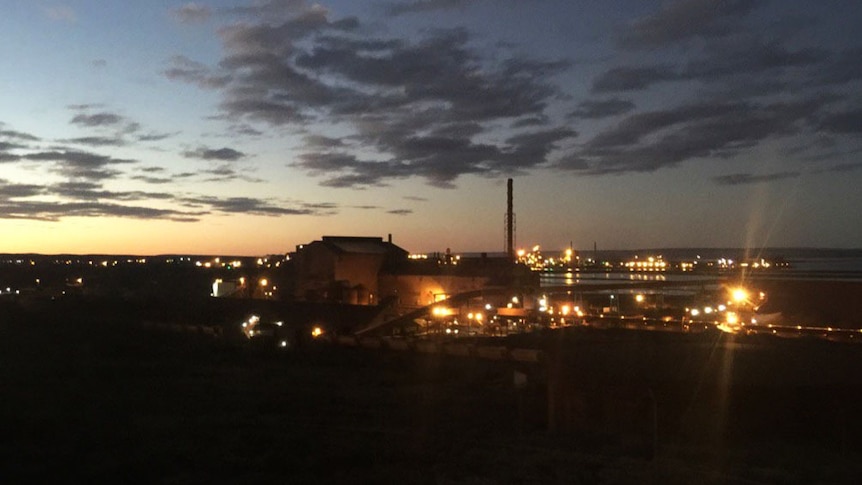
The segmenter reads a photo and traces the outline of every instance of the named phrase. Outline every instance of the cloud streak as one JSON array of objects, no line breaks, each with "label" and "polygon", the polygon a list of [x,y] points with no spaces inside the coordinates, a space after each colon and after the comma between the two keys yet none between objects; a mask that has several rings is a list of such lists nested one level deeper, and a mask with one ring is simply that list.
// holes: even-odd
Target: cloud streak
[{"label": "cloud streak", "polygon": [[729,186],[768,183],[781,181],[796,178],[800,176],[800,172],[782,172],[769,174],[758,175],[747,173],[738,173],[727,175],[714,177],[713,179],[717,184]]},{"label": "cloud streak", "polygon": [[406,14],[427,12],[459,8],[463,8],[470,4],[475,3],[477,0],[417,0],[409,2],[394,2],[389,4],[386,9],[387,13],[391,16],[397,16]]},{"label": "cloud streak", "polygon": [[635,21],[624,30],[619,40],[621,46],[628,49],[647,49],[674,45],[696,39],[712,39],[726,37],[739,31],[739,21],[765,3],[760,0],[726,0],[717,2],[712,0],[672,0],[665,3],[661,10],[654,14],[646,16]]},{"label": "cloud streak", "polygon": [[237,161],[246,157],[247,155],[234,149],[226,147],[215,149],[201,146],[194,150],[184,152],[183,155],[188,158],[194,158],[211,161]]},{"label": "cloud streak", "polygon": [[208,21],[212,15],[212,9],[208,6],[203,4],[191,2],[175,8],[170,11],[172,17],[178,22],[182,24],[189,24],[202,23]]}]

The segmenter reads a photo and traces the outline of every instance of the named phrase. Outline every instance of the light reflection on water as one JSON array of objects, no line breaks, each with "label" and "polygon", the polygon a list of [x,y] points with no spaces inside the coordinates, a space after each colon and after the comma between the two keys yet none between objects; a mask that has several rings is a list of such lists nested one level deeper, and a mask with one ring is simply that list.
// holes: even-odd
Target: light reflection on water
[{"label": "light reflection on water", "polygon": [[553,286],[566,286],[600,284],[624,282],[675,281],[679,282],[686,281],[700,281],[714,278],[709,276],[689,274],[643,273],[601,272],[569,272],[565,273],[544,273],[540,275],[540,286],[546,287]]},{"label": "light reflection on water", "polygon": [[[825,257],[821,258],[789,259],[790,264],[789,268],[766,272],[746,272],[746,277],[755,279],[822,280],[847,281],[862,281],[862,257]],[[733,273],[717,274],[666,272],[610,272],[598,271],[590,272],[543,273],[540,276],[540,285],[545,287],[560,286],[591,285],[630,282],[677,282],[715,280],[733,275]]]}]

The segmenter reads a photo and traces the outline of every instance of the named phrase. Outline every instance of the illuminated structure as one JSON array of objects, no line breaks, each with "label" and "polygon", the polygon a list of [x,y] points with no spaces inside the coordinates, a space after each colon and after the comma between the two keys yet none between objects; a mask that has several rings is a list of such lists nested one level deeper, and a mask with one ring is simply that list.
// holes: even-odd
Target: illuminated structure
[{"label": "illuminated structure", "polygon": [[363,305],[373,305],[378,303],[379,276],[384,267],[396,265],[407,260],[408,252],[391,242],[391,235],[387,242],[378,237],[354,237],[324,236],[321,240],[297,247],[295,259],[297,280],[295,296],[300,300],[323,301]]},{"label": "illuminated structure", "polygon": [[412,265],[402,271],[394,272],[381,275],[380,284],[381,295],[390,295],[398,297],[396,303],[402,308],[416,308],[442,301],[453,295],[482,289],[487,287],[493,279],[489,271],[484,273],[478,270],[472,271],[468,268],[454,272],[446,271],[423,271],[423,268]]}]

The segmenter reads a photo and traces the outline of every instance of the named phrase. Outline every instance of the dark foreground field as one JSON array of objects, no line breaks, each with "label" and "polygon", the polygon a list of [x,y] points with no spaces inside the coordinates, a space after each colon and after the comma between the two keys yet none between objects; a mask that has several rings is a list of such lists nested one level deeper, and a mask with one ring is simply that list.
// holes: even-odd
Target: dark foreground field
[{"label": "dark foreground field", "polygon": [[486,483],[541,482],[590,483],[607,474],[643,473],[644,465],[639,460],[596,458],[567,451],[534,447],[525,430],[525,440],[518,439],[516,398],[503,371],[487,365],[450,365],[438,359],[416,359],[403,354],[380,354],[326,347],[287,353],[260,353],[195,336],[156,333],[85,323],[58,325],[2,322],[0,364],[3,389],[0,412],[0,483],[87,482],[106,479],[110,483]]},{"label": "dark foreground field", "polygon": [[116,483],[569,483],[858,483],[862,473],[857,449],[772,441],[769,448],[729,447],[720,451],[661,440],[659,460],[653,459],[651,448],[588,433],[549,433],[547,387],[542,368],[524,369],[529,378],[525,388],[514,389],[512,364],[454,357],[317,345],[282,353],[263,352],[205,336],[157,332],[119,323],[93,323],[83,318],[66,322],[0,321],[0,483],[65,483],[105,481]]}]

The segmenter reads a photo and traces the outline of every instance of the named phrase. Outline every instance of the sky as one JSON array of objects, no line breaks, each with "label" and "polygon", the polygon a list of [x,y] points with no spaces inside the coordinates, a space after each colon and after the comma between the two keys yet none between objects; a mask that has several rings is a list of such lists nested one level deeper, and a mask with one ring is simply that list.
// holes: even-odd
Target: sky
[{"label": "sky", "polygon": [[4,0],[0,12],[0,253],[157,254],[208,254],[257,255],[283,253],[326,235],[392,236],[395,243],[411,252],[496,252],[505,250],[506,179],[514,179],[515,240],[520,247],[607,249],[691,247],[862,247],[862,3],[842,0],[659,0],[320,0],[105,1],[87,0]]}]

